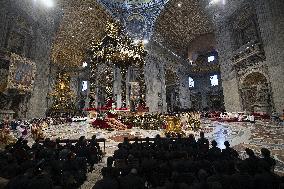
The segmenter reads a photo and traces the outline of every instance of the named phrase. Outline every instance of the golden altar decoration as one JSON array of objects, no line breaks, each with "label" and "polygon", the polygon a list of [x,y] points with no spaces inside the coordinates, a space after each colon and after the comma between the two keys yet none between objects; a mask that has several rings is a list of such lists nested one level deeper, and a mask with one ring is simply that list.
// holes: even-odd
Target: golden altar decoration
[{"label": "golden altar decoration", "polygon": [[17,140],[12,134],[11,136],[9,129],[3,128],[5,129],[0,129],[0,148],[4,148],[7,145],[15,143]]},{"label": "golden altar decoration", "polygon": [[71,78],[69,74],[66,72],[62,71],[58,73],[55,85],[53,91],[48,95],[53,98],[53,102],[51,107],[48,112],[52,115],[61,114],[61,113],[74,114],[76,110],[75,107],[74,103],[75,95],[74,91],[71,88]]},{"label": "golden altar decoration", "polygon": [[169,135],[172,137],[178,137],[176,136],[180,135],[184,136],[186,134],[182,131],[182,127],[180,117],[176,116],[167,116],[165,117],[166,125],[165,134],[166,136]]},{"label": "golden altar decoration", "polygon": [[[116,68],[119,68],[121,76],[121,108],[128,108],[127,105],[127,90],[129,81],[127,79],[128,72],[130,67],[139,70],[137,76],[137,85],[139,85],[139,95],[136,96],[140,102],[141,107],[145,101],[146,87],[144,73],[145,58],[147,53],[144,46],[143,41],[136,42],[128,36],[123,27],[120,23],[116,22],[108,22],[106,25],[106,35],[99,41],[92,41],[91,46],[89,50],[89,55],[91,60],[90,69],[91,67],[90,88],[90,93],[95,95],[98,90],[105,94],[105,99],[115,99],[115,94],[113,94],[114,73]],[[100,66],[105,66],[104,72],[102,73],[99,69]],[[104,78],[99,75],[104,73]]]}]

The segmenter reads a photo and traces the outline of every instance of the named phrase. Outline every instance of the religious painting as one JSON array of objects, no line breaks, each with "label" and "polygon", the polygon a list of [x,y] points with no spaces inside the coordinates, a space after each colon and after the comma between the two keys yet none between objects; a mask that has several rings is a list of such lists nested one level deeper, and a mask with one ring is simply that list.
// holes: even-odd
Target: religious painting
[{"label": "religious painting", "polygon": [[29,92],[32,90],[34,82],[35,77],[36,67],[35,63],[25,58],[15,54],[12,54],[10,59],[11,63],[10,64],[8,80],[8,84],[7,88],[10,89],[15,89],[20,91]]}]

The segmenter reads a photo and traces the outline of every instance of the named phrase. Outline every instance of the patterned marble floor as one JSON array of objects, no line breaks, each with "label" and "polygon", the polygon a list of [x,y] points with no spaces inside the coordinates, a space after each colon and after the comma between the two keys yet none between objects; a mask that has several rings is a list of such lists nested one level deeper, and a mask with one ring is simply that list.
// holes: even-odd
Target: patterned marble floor
[{"label": "patterned marble floor", "polygon": [[[279,174],[284,175],[284,126],[279,126],[264,122],[258,122],[254,124],[248,123],[228,123],[212,122],[208,120],[202,120],[202,129],[205,133],[205,136],[210,140],[216,140],[220,148],[224,148],[224,141],[228,140],[234,148],[240,152],[242,158],[245,158],[244,148],[248,147],[254,149],[257,154],[263,146],[268,148],[277,161],[277,165],[276,169]],[[157,134],[164,135],[164,130],[142,130],[138,128],[133,128],[129,130],[119,131],[110,131],[95,129],[86,122],[79,123],[74,123],[67,125],[50,126],[44,130],[44,135],[52,139],[61,138],[77,139],[81,136],[85,136],[90,139],[92,135],[96,135],[99,138],[106,138],[106,156],[110,156],[117,147],[117,144],[122,141],[124,137],[132,138],[136,137],[155,137]],[[193,133],[197,139],[199,136],[199,132],[186,131],[186,135]]]},{"label": "patterned marble floor", "polygon": [[[284,127],[264,122],[258,122],[254,124],[248,123],[228,123],[212,122],[208,120],[202,120],[202,131],[204,131],[206,137],[210,140],[216,140],[220,148],[224,148],[224,141],[228,140],[235,149],[240,152],[242,158],[245,158],[244,149],[248,147],[254,150],[259,156],[260,149],[264,147],[268,148],[277,161],[276,172],[280,175],[284,175]],[[105,161],[107,157],[112,155],[117,148],[117,144],[122,141],[124,137],[132,138],[136,137],[154,137],[158,134],[164,136],[164,130],[142,130],[138,128],[133,128],[129,130],[119,131],[110,131],[95,129],[86,122],[79,122],[81,123],[76,123],[53,126],[48,127],[44,131],[44,136],[53,139],[59,138],[66,139],[66,138],[73,139],[77,139],[81,136],[86,136],[86,138],[91,138],[91,136],[95,135],[99,138],[106,138],[106,155],[102,163],[100,163],[92,173],[89,173],[88,180],[81,188],[91,188],[100,177],[100,169],[105,165]],[[186,131],[186,135],[193,133],[197,139],[199,136],[199,132]],[[32,138],[28,140],[32,143]]]}]

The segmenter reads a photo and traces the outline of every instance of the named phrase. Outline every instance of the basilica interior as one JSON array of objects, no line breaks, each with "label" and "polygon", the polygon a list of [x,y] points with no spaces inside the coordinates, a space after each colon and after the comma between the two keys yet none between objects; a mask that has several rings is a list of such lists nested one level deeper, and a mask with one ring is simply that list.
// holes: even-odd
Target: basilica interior
[{"label": "basilica interior", "polygon": [[[73,168],[72,182],[60,180],[56,172],[41,171],[53,166],[43,162],[52,156],[34,156],[32,162],[41,164],[30,168],[37,169],[37,174],[45,175],[46,188],[107,188],[111,189],[130,188],[205,188],[203,181],[208,184],[208,188],[245,189],[247,182],[251,182],[251,188],[283,188],[284,164],[284,34],[284,0],[81,0],[0,0],[0,188],[23,188],[17,176],[28,173],[24,171],[11,174],[1,163],[10,160],[6,153],[10,153],[19,167],[23,164],[23,155],[19,156],[13,149],[18,149],[22,154],[37,153],[42,149],[54,150],[60,155],[64,148],[69,150],[65,160],[57,155],[55,159],[63,164],[74,159],[86,158],[87,162],[80,168]],[[218,168],[225,173],[220,167],[222,161],[235,161],[236,169],[227,174],[235,185],[222,182],[214,177]],[[42,187],[43,180],[36,182],[38,176],[34,172],[27,182],[28,189]],[[269,180],[258,183],[267,161],[270,167]],[[197,152],[186,149],[188,140],[192,135],[197,147]],[[207,167],[196,165],[195,170],[184,161],[206,161]],[[247,168],[248,174],[245,185],[236,175]],[[158,174],[159,170],[165,171],[162,161],[172,168],[168,176]],[[260,165],[245,164],[254,152]],[[94,154],[82,155],[82,149],[94,149]],[[60,178],[68,175],[64,172],[72,168],[63,166]],[[184,175],[190,172],[196,180],[184,179]],[[144,171],[150,164],[154,166],[153,171]],[[144,151],[146,155],[137,155],[136,150]],[[179,163],[186,167],[174,169]],[[204,153],[204,143],[207,139],[207,149]],[[153,162],[159,162],[160,166],[155,166]],[[158,156],[153,151],[161,152]],[[117,176],[114,170],[120,171]],[[215,148],[220,150],[219,156]],[[273,186],[269,182],[274,179]],[[75,147],[64,147],[70,145]]]}]

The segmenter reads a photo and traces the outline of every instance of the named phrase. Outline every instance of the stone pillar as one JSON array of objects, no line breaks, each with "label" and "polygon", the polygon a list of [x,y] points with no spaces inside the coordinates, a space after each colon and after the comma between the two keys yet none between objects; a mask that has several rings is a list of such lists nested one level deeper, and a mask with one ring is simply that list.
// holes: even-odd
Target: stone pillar
[{"label": "stone pillar", "polygon": [[121,104],[122,106],[121,102],[122,98],[121,100],[121,73],[119,68],[115,68],[114,75],[113,91],[114,97],[116,98],[115,101],[116,99],[116,104],[117,108],[121,108]]},{"label": "stone pillar", "polygon": [[238,81],[236,73],[232,65],[233,64],[231,60],[233,53],[233,49],[232,45],[233,41],[229,24],[227,21],[223,21],[216,26],[216,31],[217,47],[218,51],[219,59],[221,74],[222,84],[224,96],[224,102],[226,111],[232,112],[241,111],[242,109],[240,93],[239,92]]},{"label": "stone pillar", "polygon": [[34,45],[33,52],[33,58],[36,63],[37,70],[34,85],[34,89],[32,93],[31,98],[29,102],[29,110],[26,118],[43,117],[44,117],[47,109],[47,97],[49,85],[49,80],[48,76],[50,71],[49,66],[50,68],[50,58],[49,56],[51,48],[51,41],[47,38],[48,37],[43,35],[41,30],[37,28],[36,33],[36,41]]},{"label": "stone pillar", "polygon": [[256,8],[258,21],[265,53],[266,59],[265,61],[268,67],[268,71],[272,90],[272,97],[274,105],[275,111],[279,113],[282,113],[284,106],[284,65],[283,67],[284,59],[284,24],[283,20],[284,16],[284,1],[268,0],[257,0],[256,3]]},{"label": "stone pillar", "polygon": [[206,91],[202,91],[201,96],[201,100],[202,110],[207,107],[208,107],[208,102],[207,95]]},{"label": "stone pillar", "polygon": [[180,103],[181,107],[179,108],[183,109],[187,109],[191,108],[190,94],[189,85],[189,78],[187,74],[184,74],[180,72],[179,74],[180,82],[179,89]]},{"label": "stone pillar", "polygon": [[164,67],[162,61],[156,56],[152,54],[148,54],[146,57],[145,75],[146,91],[146,104],[149,109],[150,112],[165,112],[166,110],[166,95],[165,82],[165,78]]}]

